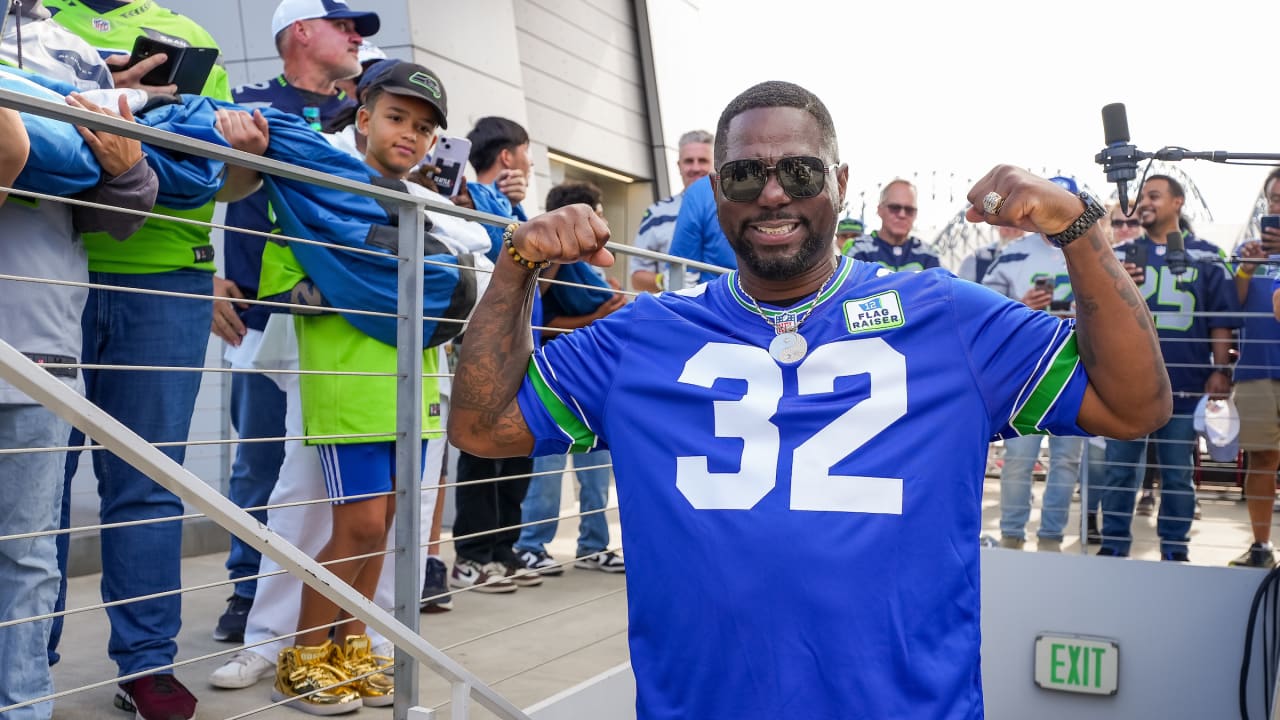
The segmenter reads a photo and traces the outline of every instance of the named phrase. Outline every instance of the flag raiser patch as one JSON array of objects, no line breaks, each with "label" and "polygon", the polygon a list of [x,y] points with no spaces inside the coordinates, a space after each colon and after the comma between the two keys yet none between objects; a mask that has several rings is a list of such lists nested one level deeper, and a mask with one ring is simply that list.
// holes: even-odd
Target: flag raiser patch
[{"label": "flag raiser patch", "polygon": [[843,305],[847,328],[850,334],[873,332],[900,327],[905,324],[905,316],[902,309],[900,297],[897,291],[887,291],[867,298],[847,300]]}]

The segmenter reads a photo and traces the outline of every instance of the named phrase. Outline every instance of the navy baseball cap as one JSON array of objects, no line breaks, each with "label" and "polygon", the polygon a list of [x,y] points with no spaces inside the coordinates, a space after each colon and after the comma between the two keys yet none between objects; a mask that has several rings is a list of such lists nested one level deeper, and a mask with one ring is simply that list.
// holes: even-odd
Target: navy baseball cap
[{"label": "navy baseball cap", "polygon": [[424,66],[396,59],[386,59],[370,65],[357,84],[356,97],[361,103],[369,89],[377,87],[388,93],[422,99],[436,110],[440,120],[439,125],[441,129],[447,129],[447,95],[443,86],[437,75]]},{"label": "navy baseball cap", "polygon": [[380,18],[375,12],[352,10],[344,0],[282,0],[273,15],[271,27],[273,38],[296,21],[315,19],[326,19],[330,20],[351,19],[357,33],[363,37],[367,37],[376,34],[380,28]]}]

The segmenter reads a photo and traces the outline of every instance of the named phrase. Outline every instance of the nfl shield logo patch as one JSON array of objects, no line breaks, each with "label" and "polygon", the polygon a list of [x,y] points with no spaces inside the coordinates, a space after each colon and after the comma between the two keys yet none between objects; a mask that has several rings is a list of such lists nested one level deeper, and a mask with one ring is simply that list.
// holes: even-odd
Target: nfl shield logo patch
[{"label": "nfl shield logo patch", "polygon": [[92,25],[94,29],[100,32],[109,32],[111,29],[111,23],[107,20],[101,17],[92,19]]}]

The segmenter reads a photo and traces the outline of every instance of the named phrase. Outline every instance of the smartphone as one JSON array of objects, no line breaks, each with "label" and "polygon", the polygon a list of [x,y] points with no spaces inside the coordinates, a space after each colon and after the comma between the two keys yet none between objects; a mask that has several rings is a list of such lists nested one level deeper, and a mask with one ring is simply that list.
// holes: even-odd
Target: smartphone
[{"label": "smartphone", "polygon": [[1125,250],[1123,262],[1132,264],[1141,269],[1146,267],[1147,261],[1147,256],[1146,247],[1135,243],[1129,245]]},{"label": "smartphone", "polygon": [[[1259,223],[1260,231],[1271,230],[1280,230],[1280,215],[1272,214],[1266,214],[1259,217]],[[1263,248],[1268,254],[1270,259],[1275,260],[1280,254],[1280,243],[1268,242],[1264,239],[1262,242]]]},{"label": "smartphone", "polygon": [[131,67],[143,60],[157,54],[164,54],[168,57],[163,64],[154,68],[141,78],[141,84],[158,86],[175,84],[179,94],[200,94],[219,55],[219,49],[209,47],[187,47],[145,36],[138,36],[135,41],[127,67]]},{"label": "smartphone", "polygon": [[1052,293],[1054,289],[1054,282],[1052,278],[1046,276],[1035,278],[1034,285],[1035,289],[1039,291]]},{"label": "smartphone", "polygon": [[451,198],[457,195],[471,148],[471,142],[463,137],[446,137],[439,138],[429,162],[437,168],[434,179],[439,192]]}]

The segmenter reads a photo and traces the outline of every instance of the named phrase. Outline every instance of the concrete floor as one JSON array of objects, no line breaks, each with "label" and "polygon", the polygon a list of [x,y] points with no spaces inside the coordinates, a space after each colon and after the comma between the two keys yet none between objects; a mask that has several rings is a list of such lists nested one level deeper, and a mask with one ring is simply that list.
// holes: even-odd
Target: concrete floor
[{"label": "concrete floor", "polygon": [[[475,673],[519,707],[527,707],[628,660],[623,577],[569,568],[563,577],[547,579],[543,585],[503,596],[468,593],[456,598],[453,612],[422,617],[423,636]],[[109,684],[80,691],[58,700],[53,717],[61,720],[129,717],[112,707],[114,667],[105,653],[108,629],[101,609],[68,616],[62,649],[63,660],[53,671],[59,691],[104,682]],[[1193,524],[1191,557],[1194,564],[1223,566],[1249,545],[1250,537],[1245,507],[1236,488],[1202,489],[1203,519]],[[252,688],[235,691],[216,690],[207,684],[207,675],[226,658],[205,659],[178,670],[178,675],[199,698],[197,717],[209,719],[239,716],[269,703],[270,681],[265,678]],[[181,660],[235,649],[211,639],[210,632],[225,603],[228,588],[221,587],[184,594],[184,628],[178,638]],[[226,578],[221,553],[188,558],[184,565],[184,585],[190,587]],[[1145,560],[1158,559],[1154,516],[1134,519],[1134,558]],[[98,603],[98,575],[88,575],[71,579],[68,606],[73,608]],[[999,537],[999,480],[987,479],[983,505],[984,533]],[[421,703],[432,708],[447,705],[448,687],[424,669]],[[575,522],[562,523],[560,535],[550,549],[553,555],[570,558],[574,548]],[[1073,506],[1064,552],[1079,552],[1078,517]],[[261,718],[302,718],[302,713],[286,708],[275,708],[252,715]],[[391,718],[389,710],[368,708],[355,715]],[[1038,524],[1038,510],[1033,510],[1027,537],[1033,537]],[[475,706],[471,718],[492,718],[492,714]],[[473,639],[499,628],[512,628],[483,639]],[[610,513],[615,541],[619,536],[615,513]],[[1037,509],[1043,483],[1037,483],[1035,493]],[[565,492],[566,504],[573,502],[571,492]]]}]

